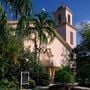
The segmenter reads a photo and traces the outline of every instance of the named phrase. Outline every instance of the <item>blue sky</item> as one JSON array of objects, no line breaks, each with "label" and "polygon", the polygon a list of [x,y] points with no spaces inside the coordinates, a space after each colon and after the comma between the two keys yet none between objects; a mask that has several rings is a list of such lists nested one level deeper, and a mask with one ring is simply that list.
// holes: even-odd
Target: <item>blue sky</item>
[{"label": "blue sky", "polygon": [[[75,26],[76,24],[79,29],[80,28],[80,23],[85,22],[85,23],[89,22],[90,24],[90,0],[33,0],[33,13],[36,13],[41,12],[39,11],[43,9],[41,8],[45,8],[49,13],[50,11],[50,13],[55,11],[60,5],[65,4],[72,10],[73,14],[73,23]],[[81,42],[80,41],[80,38],[78,33],[77,34],[77,43]],[[78,28],[77,32],[79,32],[79,30]]]},{"label": "blue sky", "polygon": [[[39,13],[42,9],[43,8],[44,8],[49,12],[51,13],[55,11],[60,5],[65,4],[72,10],[73,14],[73,23],[74,25],[78,25],[78,27],[80,23],[83,22],[89,22],[90,24],[90,0],[32,0],[33,2],[33,6],[32,10],[34,14],[37,13]],[[11,18],[10,11],[6,6],[5,10],[6,9],[9,15],[10,20]],[[78,43],[80,39],[79,38],[78,40],[79,36],[77,36],[77,41]],[[4,1],[2,0],[0,0],[0,1]]]},{"label": "blue sky", "polygon": [[42,8],[45,8],[47,11],[52,12],[56,10],[60,5],[64,3],[68,5],[68,7],[72,10],[73,14],[73,23],[75,24],[79,23],[83,21],[89,21],[90,19],[90,0],[32,0],[33,2],[33,11],[34,13],[38,13]]},{"label": "blue sky", "polygon": [[[33,13],[37,13],[41,11],[43,7],[44,8],[49,12],[52,13],[53,12],[62,4],[67,4],[70,9],[72,10],[73,14],[73,22],[75,26],[76,24],[81,22],[84,21],[89,21],[90,19],[90,0],[32,0],[33,2],[33,8],[32,9]],[[10,9],[9,11],[7,7],[6,6],[7,11],[9,14],[9,18],[11,18],[10,11]],[[2,0],[0,0],[0,1],[4,1]]]},{"label": "blue sky", "polygon": [[[73,21],[74,25],[83,21],[89,21],[90,19],[90,0],[32,0],[33,2],[33,9],[32,7],[33,13],[37,13],[40,12],[41,9],[44,8],[49,12],[51,13],[55,11],[61,4],[67,4],[70,9],[72,10],[73,14]],[[8,11],[9,15],[10,18],[10,11]],[[2,0],[0,0],[0,1],[4,1]],[[6,9],[8,9],[7,7]]]}]

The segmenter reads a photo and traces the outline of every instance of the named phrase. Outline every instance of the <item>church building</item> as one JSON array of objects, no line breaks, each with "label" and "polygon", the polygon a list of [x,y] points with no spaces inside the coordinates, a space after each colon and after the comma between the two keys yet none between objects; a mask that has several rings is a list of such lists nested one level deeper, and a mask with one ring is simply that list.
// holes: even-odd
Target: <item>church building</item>
[{"label": "church building", "polygon": [[[62,67],[64,64],[64,66],[67,65],[70,57],[69,58],[70,53],[72,50],[73,49],[76,47],[76,29],[73,25],[73,14],[71,10],[65,5],[62,5],[54,12],[53,13],[56,23],[56,27],[55,32],[56,35],[54,39],[50,44],[46,45],[44,49],[43,50],[42,52],[41,50],[40,57],[40,63],[44,66],[51,77],[54,77],[55,73],[55,71]],[[13,25],[14,29],[16,27],[16,23],[18,22],[9,22],[10,25]],[[25,41],[25,47],[28,47],[31,42],[27,41]]]},{"label": "church building", "polygon": [[70,57],[69,58],[70,53],[72,50],[73,49],[76,47],[76,29],[73,25],[72,22],[73,18],[72,20],[73,15],[71,10],[65,5],[60,6],[54,13],[53,12],[54,16],[56,23],[56,28],[55,32],[56,36],[54,40],[49,44],[46,46],[47,50],[47,52],[46,53],[42,52],[40,56],[41,56],[40,58],[42,65],[46,67],[47,70],[51,77],[54,77],[55,73],[55,71],[62,67],[63,65],[67,65]]}]

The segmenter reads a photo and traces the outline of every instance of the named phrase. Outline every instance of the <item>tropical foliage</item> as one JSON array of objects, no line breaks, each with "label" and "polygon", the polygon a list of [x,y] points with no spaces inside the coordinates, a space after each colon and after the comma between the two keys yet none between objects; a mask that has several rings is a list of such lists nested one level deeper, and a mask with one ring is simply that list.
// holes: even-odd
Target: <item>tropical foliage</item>
[{"label": "tropical foliage", "polygon": [[55,75],[55,82],[57,82],[65,84],[70,83],[74,83],[75,81],[75,76],[73,72],[70,68],[66,66],[67,67],[63,67],[63,68],[58,70]]},{"label": "tropical foliage", "polygon": [[[55,24],[52,18],[52,16],[51,18],[47,12],[42,10],[38,15],[37,13],[33,19],[33,23],[34,27],[32,28],[36,33],[37,37],[40,41],[39,45],[41,45],[43,42],[47,44],[48,43],[54,39],[55,34],[54,30],[55,26]],[[49,37],[49,41],[48,39]]]},{"label": "tropical foliage", "polygon": [[[20,61],[20,66],[21,64],[20,69],[22,71],[29,71],[30,73],[30,78],[34,80],[36,83],[36,85],[48,85],[50,80],[49,76],[46,71],[40,63],[36,60],[35,59],[37,58],[34,57],[35,55],[34,56],[35,52],[29,53],[31,52],[23,52],[22,50],[22,52],[19,59]],[[28,60],[28,61],[27,62],[27,60]]]},{"label": "tropical foliage", "polygon": [[90,30],[86,25],[82,30],[81,34],[80,32],[81,37],[81,41],[79,45],[78,45],[76,49],[77,59],[76,58],[77,66],[77,81],[81,84],[90,84]]},{"label": "tropical foliage", "polygon": [[[18,61],[17,57],[18,59],[19,47],[18,42],[15,38],[11,33],[12,32],[10,27],[8,26],[6,14],[1,5],[0,6],[0,74],[1,72],[0,77],[0,87],[7,86],[5,87],[11,88],[12,86],[15,87],[18,83],[17,78],[16,80],[15,70],[18,68],[14,68],[18,65]],[[12,71],[13,70],[15,71]]]},{"label": "tropical foliage", "polygon": [[[42,43],[43,44],[47,44],[53,40],[54,38],[54,26],[55,26],[53,21],[51,17],[48,16],[48,13],[47,13],[43,11],[40,13],[32,17],[31,16],[32,1],[30,0],[4,0],[5,3],[12,9],[14,14],[16,15],[16,19],[18,20],[17,26],[18,27],[14,28],[9,27],[7,20],[7,16],[5,11],[4,10],[0,4],[0,88],[3,87],[1,88],[7,87],[5,88],[19,87],[20,81],[20,72],[23,71],[28,71],[30,72],[30,76],[36,83],[36,85],[48,85],[49,83],[49,76],[43,68],[38,61],[39,61],[39,58],[37,56],[37,52],[40,51]],[[23,43],[24,39],[33,34],[34,32],[35,37],[32,41],[34,42],[34,50],[33,52],[26,50],[24,50]],[[39,47],[37,44],[37,38],[39,42]],[[30,26],[31,23],[33,23],[34,27]],[[48,37],[49,39],[49,40],[47,39]]]},{"label": "tropical foliage", "polygon": [[9,5],[13,11],[16,15],[16,18],[19,16],[17,15],[21,16],[25,16],[23,15],[28,16],[30,16],[32,8],[32,0],[5,0],[3,1],[7,3],[5,4],[9,4]]},{"label": "tropical foliage", "polygon": [[33,26],[30,27],[31,31],[31,35],[33,32],[34,37],[35,36],[33,40],[34,40],[34,46],[36,54],[37,57],[37,51],[39,53],[38,57],[39,59],[40,51],[44,45],[48,44],[49,43],[54,39],[55,35],[54,28],[55,30],[55,24],[52,18],[47,12],[42,10],[41,12],[35,15],[32,19]]}]

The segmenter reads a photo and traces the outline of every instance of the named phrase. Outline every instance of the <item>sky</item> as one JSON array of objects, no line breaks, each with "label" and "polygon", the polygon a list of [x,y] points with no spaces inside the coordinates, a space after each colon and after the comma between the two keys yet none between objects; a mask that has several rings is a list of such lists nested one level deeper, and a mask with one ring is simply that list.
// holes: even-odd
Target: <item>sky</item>
[{"label": "sky", "polygon": [[[42,9],[43,8],[48,12],[53,13],[51,12],[55,12],[58,7],[63,4],[65,4],[70,8],[73,13],[73,25],[77,25],[78,28],[80,25],[80,23],[85,22],[86,22],[90,23],[90,0],[32,0],[32,5],[33,3],[32,7],[32,11],[34,14],[39,13]],[[6,7],[10,20],[11,18],[10,11],[8,11],[7,7]],[[77,42],[79,42],[79,39],[77,38]],[[2,0],[0,0],[0,1],[4,1]],[[80,36],[76,36],[78,37]]]},{"label": "sky", "polygon": [[33,13],[37,13],[40,12],[41,9],[44,8],[49,12],[54,12],[60,5],[65,4],[72,10],[73,14],[73,24],[77,24],[84,21],[89,21],[90,19],[90,0],[32,0],[33,2]]},{"label": "sky", "polygon": [[[90,23],[89,19],[90,21],[90,0],[32,0],[32,5],[33,3],[32,10],[35,15],[35,13],[39,13],[42,9],[42,8],[46,8],[44,9],[51,13],[55,11],[60,5],[65,4],[70,8],[73,13],[73,24],[75,25],[81,22],[85,21],[89,21]],[[7,10],[7,11],[9,14],[9,18],[11,18],[10,11]],[[2,2],[5,0],[0,0]],[[7,7],[4,9],[9,9]]]},{"label": "sky", "polygon": [[78,30],[77,31],[77,45],[80,41],[80,35],[78,33],[81,26],[80,27],[81,23],[90,23],[90,0],[33,0],[33,13],[37,13],[41,11],[43,7],[46,11],[47,11],[51,13],[55,11],[56,11],[56,10],[60,5],[65,4],[70,8],[73,13],[73,25],[77,26]]}]

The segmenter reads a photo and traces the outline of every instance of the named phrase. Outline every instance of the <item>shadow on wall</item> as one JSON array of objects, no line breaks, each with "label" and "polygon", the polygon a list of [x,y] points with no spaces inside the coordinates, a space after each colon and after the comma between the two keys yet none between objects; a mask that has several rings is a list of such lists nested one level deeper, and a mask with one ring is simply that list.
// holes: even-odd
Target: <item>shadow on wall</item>
[{"label": "shadow on wall", "polygon": [[61,61],[63,66],[70,64],[69,63],[70,57],[69,56],[70,52],[65,48],[62,48],[61,58],[62,56]]}]

